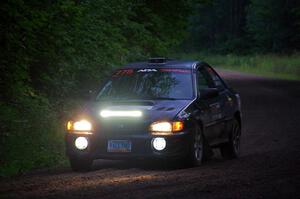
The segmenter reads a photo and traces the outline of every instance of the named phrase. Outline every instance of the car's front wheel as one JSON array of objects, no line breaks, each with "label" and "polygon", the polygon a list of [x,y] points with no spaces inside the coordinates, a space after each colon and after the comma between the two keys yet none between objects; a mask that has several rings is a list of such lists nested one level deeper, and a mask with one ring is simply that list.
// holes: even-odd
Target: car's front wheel
[{"label": "car's front wheel", "polygon": [[238,158],[240,153],[240,144],[241,128],[239,123],[236,119],[232,121],[232,122],[229,134],[229,141],[221,146],[220,149],[221,153],[224,158],[229,159]]},{"label": "car's front wheel", "polygon": [[205,148],[204,140],[201,128],[198,126],[196,126],[195,129],[190,147],[189,154],[189,163],[193,166],[198,166],[202,164],[204,155],[204,146]]},{"label": "car's front wheel", "polygon": [[71,158],[69,159],[71,167],[73,171],[81,172],[85,172],[91,170],[93,162],[93,160],[88,158]]}]

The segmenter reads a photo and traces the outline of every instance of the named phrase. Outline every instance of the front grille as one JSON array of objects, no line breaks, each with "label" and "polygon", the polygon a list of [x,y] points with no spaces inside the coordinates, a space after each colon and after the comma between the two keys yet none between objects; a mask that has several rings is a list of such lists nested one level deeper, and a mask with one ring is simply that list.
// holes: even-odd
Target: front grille
[{"label": "front grille", "polygon": [[130,135],[139,135],[146,134],[148,131],[148,126],[145,122],[141,121],[131,120],[118,120],[120,121],[115,121],[103,122],[100,128],[101,128],[101,132],[106,136],[116,136],[121,135],[119,136]]}]

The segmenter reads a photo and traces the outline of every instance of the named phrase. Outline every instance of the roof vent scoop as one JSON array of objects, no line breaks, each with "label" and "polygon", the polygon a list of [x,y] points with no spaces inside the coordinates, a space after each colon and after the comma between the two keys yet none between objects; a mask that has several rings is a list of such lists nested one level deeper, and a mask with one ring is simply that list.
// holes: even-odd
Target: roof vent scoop
[{"label": "roof vent scoop", "polygon": [[166,58],[162,57],[158,57],[156,58],[149,58],[148,63],[165,63],[165,62],[173,60],[173,59]]}]

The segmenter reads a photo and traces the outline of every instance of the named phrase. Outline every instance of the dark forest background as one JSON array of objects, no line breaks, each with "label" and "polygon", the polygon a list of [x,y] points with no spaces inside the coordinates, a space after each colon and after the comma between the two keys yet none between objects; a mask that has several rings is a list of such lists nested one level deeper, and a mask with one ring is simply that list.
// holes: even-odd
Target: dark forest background
[{"label": "dark forest background", "polygon": [[65,164],[63,137],[63,126],[68,113],[81,103],[88,90],[97,88],[102,79],[110,73],[110,71],[124,63],[144,59],[153,56],[166,56],[180,54],[199,53],[240,56],[271,53],[280,56],[299,55],[298,51],[300,47],[300,1],[296,0],[149,0],[100,0],[96,1],[80,0],[5,0],[0,2],[0,50],[0,169],[0,176],[19,174],[31,169]]}]

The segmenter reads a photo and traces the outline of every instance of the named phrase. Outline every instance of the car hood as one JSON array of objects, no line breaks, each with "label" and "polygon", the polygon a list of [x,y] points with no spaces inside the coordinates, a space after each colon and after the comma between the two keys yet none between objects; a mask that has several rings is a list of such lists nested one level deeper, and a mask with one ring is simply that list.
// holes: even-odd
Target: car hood
[{"label": "car hood", "polygon": [[[153,122],[160,121],[172,121],[182,109],[184,109],[192,100],[138,100],[140,101],[132,100],[127,101],[106,101],[96,102],[89,105],[86,110],[88,115],[92,117],[94,127],[95,125],[95,130],[106,137],[117,137],[121,135],[136,135],[147,134],[149,129],[149,125]],[[127,116],[120,117],[116,116],[110,117],[105,117],[101,116],[101,111],[105,111],[120,111],[124,112],[131,111],[139,111],[142,113],[141,116],[135,117],[125,117]]]},{"label": "car hood", "polygon": [[191,100],[143,100],[139,101],[129,100],[127,101],[111,101],[97,102],[93,103],[88,107],[88,111],[96,118],[99,118],[99,120],[111,120],[130,119],[130,117],[124,118],[127,116],[119,117],[117,116],[104,118],[100,116],[101,111],[106,110],[113,111],[139,111],[143,114],[139,117],[134,117],[130,120],[143,119],[144,121],[151,122],[165,120],[173,120],[179,112],[191,102]]}]

